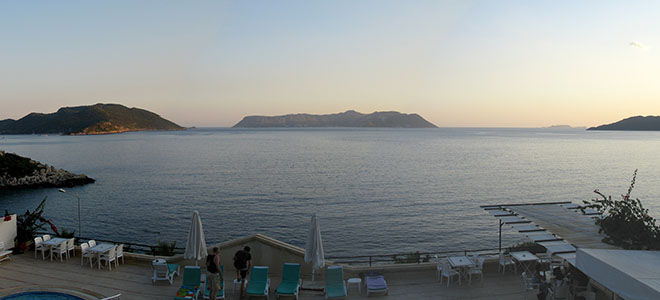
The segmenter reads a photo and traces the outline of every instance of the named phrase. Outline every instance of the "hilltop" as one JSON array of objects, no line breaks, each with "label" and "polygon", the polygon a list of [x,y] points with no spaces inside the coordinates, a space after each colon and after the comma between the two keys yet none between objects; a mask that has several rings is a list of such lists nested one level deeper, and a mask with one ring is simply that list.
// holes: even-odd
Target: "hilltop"
[{"label": "hilltop", "polygon": [[99,103],[91,106],[63,107],[56,112],[48,114],[38,113],[31,113],[18,120],[7,119],[0,121],[0,134],[54,134],[77,135],[105,134],[147,130],[183,130],[184,128],[153,113],[143,109],[131,108],[117,104],[103,104]]},{"label": "hilltop", "polygon": [[240,122],[233,126],[235,128],[252,128],[275,127],[365,127],[398,128],[438,128],[417,114],[405,114],[393,111],[387,112],[376,112],[369,114],[364,114],[351,110],[341,113],[324,115],[302,114],[291,114],[280,116],[248,116],[243,118]]},{"label": "hilltop", "polygon": [[660,116],[635,116],[633,117],[627,118],[614,123],[602,125],[595,127],[591,127],[586,130],[613,130],[636,131],[660,131]]}]

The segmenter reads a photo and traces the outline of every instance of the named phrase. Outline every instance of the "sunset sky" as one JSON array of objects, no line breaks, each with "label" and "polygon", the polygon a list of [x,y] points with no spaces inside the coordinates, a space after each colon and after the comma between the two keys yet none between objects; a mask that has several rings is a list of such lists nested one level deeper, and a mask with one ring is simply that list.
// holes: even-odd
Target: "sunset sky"
[{"label": "sunset sky", "polygon": [[247,115],[277,115],[291,113],[334,113],[352,109],[365,113],[388,110],[417,113],[441,127],[535,127],[562,124],[591,127],[635,115],[660,115],[660,1],[435,1],[378,1],[252,1],[218,2],[145,1],[0,1],[0,119],[21,117],[30,112],[52,112],[63,106],[115,103],[147,109],[184,126],[231,126]]}]

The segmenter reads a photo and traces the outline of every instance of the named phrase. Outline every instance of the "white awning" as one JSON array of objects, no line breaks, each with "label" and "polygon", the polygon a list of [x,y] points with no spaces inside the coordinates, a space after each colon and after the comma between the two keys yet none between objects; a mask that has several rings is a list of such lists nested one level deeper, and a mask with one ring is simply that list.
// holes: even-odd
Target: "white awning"
[{"label": "white awning", "polygon": [[562,245],[556,245],[544,246],[547,250],[547,254],[554,255],[560,253],[564,253],[575,252],[576,250],[577,249],[573,246],[569,244],[566,243]]},{"label": "white awning", "polygon": [[520,232],[540,231],[544,231],[544,229],[533,224],[528,224],[530,223],[526,224],[512,224],[511,227]]},{"label": "white awning", "polygon": [[503,217],[499,218],[502,222],[506,224],[525,223],[530,223],[530,221],[517,216],[511,216],[509,217]]},{"label": "white awning", "polygon": [[546,231],[538,231],[536,232],[532,232],[526,233],[527,238],[532,241],[535,242],[551,241],[560,240],[559,238],[552,234]]},{"label": "white awning", "polygon": [[625,299],[636,299],[643,300],[660,299],[660,251],[615,250],[603,249],[592,249],[582,248],[577,252],[576,263],[576,267],[591,278]]},{"label": "white awning", "polygon": [[513,216],[515,216],[515,214],[511,212],[503,210],[499,210],[495,209],[496,210],[488,210],[488,212],[496,217]]},{"label": "white awning", "polygon": [[567,261],[572,265],[575,266],[576,260],[576,253],[564,253],[555,255]]}]

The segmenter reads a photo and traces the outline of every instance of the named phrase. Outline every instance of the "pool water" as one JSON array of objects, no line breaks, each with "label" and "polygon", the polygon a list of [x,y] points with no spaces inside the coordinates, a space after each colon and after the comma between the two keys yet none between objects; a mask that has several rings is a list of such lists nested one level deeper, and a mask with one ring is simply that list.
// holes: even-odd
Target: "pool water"
[{"label": "pool water", "polygon": [[59,300],[83,300],[83,298],[78,297],[67,294],[54,292],[26,292],[3,297],[0,300]]}]

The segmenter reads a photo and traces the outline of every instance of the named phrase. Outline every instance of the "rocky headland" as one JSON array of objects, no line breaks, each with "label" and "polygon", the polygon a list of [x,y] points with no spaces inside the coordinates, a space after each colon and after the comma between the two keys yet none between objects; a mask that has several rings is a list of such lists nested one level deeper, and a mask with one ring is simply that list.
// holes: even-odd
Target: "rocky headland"
[{"label": "rocky headland", "polygon": [[96,182],[95,180],[85,175],[74,174],[34,160],[11,153],[0,151],[0,189],[34,188],[43,187],[69,187],[87,184]]},{"label": "rocky headland", "polygon": [[376,112],[369,114],[364,114],[351,110],[342,113],[321,115],[305,114],[291,114],[280,116],[248,116],[243,118],[240,122],[232,127],[237,128],[297,127],[360,127],[383,128],[438,128],[417,114],[406,114],[394,111],[380,112]]},{"label": "rocky headland", "polygon": [[75,135],[91,135],[121,133],[132,131],[143,131],[150,130],[155,131],[178,130],[186,129],[149,111],[137,108],[131,108],[118,104],[99,104],[87,106],[67,107],[60,108],[57,112],[45,114],[41,113],[31,113],[17,120],[8,119],[0,121],[0,134],[52,134]]},{"label": "rocky headland", "polygon": [[636,116],[627,118],[614,123],[597,126],[588,128],[587,130],[610,130],[633,131],[660,131],[660,116]]}]

